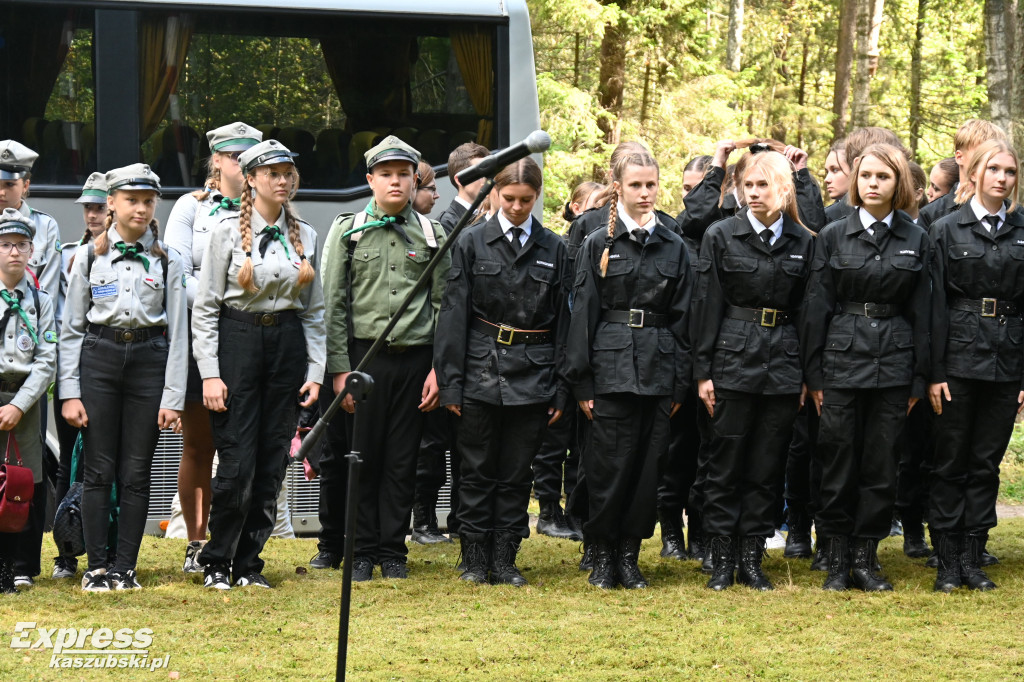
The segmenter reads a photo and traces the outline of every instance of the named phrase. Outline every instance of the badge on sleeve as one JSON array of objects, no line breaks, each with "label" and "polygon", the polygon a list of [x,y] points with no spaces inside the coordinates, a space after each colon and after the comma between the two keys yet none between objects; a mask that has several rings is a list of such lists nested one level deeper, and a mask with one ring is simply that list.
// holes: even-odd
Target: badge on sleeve
[{"label": "badge on sleeve", "polygon": [[57,333],[53,330],[45,330],[43,336],[44,340],[50,343],[57,343],[58,339]]}]

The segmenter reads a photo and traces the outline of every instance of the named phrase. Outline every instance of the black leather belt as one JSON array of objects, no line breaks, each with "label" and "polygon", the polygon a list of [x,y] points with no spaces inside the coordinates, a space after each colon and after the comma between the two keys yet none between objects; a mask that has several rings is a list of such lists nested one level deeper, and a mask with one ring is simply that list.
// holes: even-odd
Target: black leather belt
[{"label": "black leather belt", "polygon": [[665,327],[668,323],[668,316],[664,314],[654,313],[649,312],[639,309],[631,309],[627,311],[613,310],[606,310],[602,312],[601,320],[606,322],[626,324],[628,326],[633,328],[654,327]]},{"label": "black leather belt", "polygon": [[982,317],[993,317],[1006,315],[1011,316],[1017,316],[1021,314],[1018,305],[1012,301],[998,300],[994,298],[971,299],[963,298],[955,298],[950,300],[948,304],[950,308],[963,311],[978,313]]},{"label": "black leather belt", "polygon": [[247,323],[256,326],[275,326],[298,319],[298,314],[296,310],[286,310],[274,313],[266,312],[249,312],[243,311],[226,306],[222,306],[220,313],[221,317]]},{"label": "black leather belt", "polygon": [[163,326],[158,326],[130,329],[122,329],[102,325],[90,324],[88,327],[88,332],[97,336],[120,343],[131,343],[144,341],[157,336],[165,335],[167,327]]},{"label": "black leather belt", "polygon": [[902,305],[896,304],[862,303],[852,302],[840,302],[837,306],[840,313],[846,313],[864,316],[870,318],[888,318],[898,316],[902,314]]},{"label": "black leather belt", "polygon": [[553,340],[550,330],[522,330],[503,324],[495,324],[480,318],[474,318],[471,322],[471,328],[488,336],[495,339],[503,345],[522,344],[534,344],[549,343]]},{"label": "black leather belt", "polygon": [[16,393],[25,382],[25,378],[15,381],[11,381],[0,379],[0,392],[11,393]]},{"label": "black leather belt", "polygon": [[728,306],[725,314],[728,318],[757,323],[761,326],[770,328],[780,325],[795,323],[795,315],[787,311],[769,308],[749,308],[734,306]]}]

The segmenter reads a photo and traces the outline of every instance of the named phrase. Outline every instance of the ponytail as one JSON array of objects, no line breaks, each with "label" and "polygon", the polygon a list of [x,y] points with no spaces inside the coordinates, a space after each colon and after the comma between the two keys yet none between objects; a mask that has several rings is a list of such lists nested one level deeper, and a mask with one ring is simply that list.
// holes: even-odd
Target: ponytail
[{"label": "ponytail", "polygon": [[150,223],[149,227],[154,237],[154,242],[150,249],[151,253],[160,258],[164,258],[168,255],[162,246],[159,240],[159,222],[154,218]]},{"label": "ponytail", "polygon": [[106,217],[103,231],[94,238],[94,250],[95,254],[100,255],[106,254],[109,250],[110,246],[109,239],[107,233],[110,228],[113,224],[115,215],[113,209],[109,209]]},{"label": "ponytail", "polygon": [[237,276],[238,283],[248,292],[254,293],[258,290],[254,282],[254,268],[251,257],[253,237],[251,222],[253,207],[252,190],[247,186],[243,191],[240,201],[239,228],[242,248],[245,253],[245,260]]},{"label": "ponytail", "polygon": [[286,201],[283,206],[288,227],[289,239],[301,261],[297,281],[301,287],[306,287],[312,282],[316,272],[304,254],[304,248],[301,238],[301,232],[299,222],[290,204],[290,201]]}]

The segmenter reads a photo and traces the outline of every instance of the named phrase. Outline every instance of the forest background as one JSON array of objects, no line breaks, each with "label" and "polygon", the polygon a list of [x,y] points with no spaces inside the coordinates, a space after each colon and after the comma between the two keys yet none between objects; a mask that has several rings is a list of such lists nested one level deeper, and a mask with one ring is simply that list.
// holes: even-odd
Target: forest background
[{"label": "forest background", "polygon": [[924,168],[953,153],[952,138],[959,123],[976,116],[996,121],[1020,141],[1024,139],[1024,0],[863,0],[530,0],[542,126],[552,134],[553,146],[545,158],[545,224],[559,229],[561,210],[573,187],[584,180],[604,180],[609,152],[619,141],[641,140],[655,153],[662,170],[658,207],[673,215],[684,207],[681,197],[683,167],[693,156],[712,153],[718,140],[768,136],[807,150],[812,173],[821,181],[830,143],[858,125],[879,125],[895,130]]}]

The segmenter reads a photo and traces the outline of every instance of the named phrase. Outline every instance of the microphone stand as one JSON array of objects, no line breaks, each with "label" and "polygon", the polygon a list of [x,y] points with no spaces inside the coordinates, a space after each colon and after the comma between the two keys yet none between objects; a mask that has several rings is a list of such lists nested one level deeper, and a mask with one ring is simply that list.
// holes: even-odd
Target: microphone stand
[{"label": "microphone stand", "polygon": [[[335,416],[345,397],[351,394],[355,402],[366,398],[372,388],[372,379],[364,371],[383,348],[389,335],[420,290],[427,286],[442,257],[451,249],[456,239],[494,186],[494,177],[501,168],[496,168],[489,175],[469,208],[434,255],[415,284],[358,365],[347,377],[343,388],[303,440],[295,459],[303,462],[312,448],[322,437],[329,423]],[[345,681],[351,590],[351,578],[359,485],[359,472],[362,462],[356,449],[355,425],[352,436],[353,450],[346,457],[348,464],[348,479],[346,497],[345,535],[336,677],[337,682]],[[357,427],[359,422],[357,408],[355,423]]]}]

